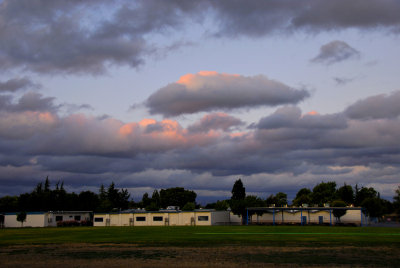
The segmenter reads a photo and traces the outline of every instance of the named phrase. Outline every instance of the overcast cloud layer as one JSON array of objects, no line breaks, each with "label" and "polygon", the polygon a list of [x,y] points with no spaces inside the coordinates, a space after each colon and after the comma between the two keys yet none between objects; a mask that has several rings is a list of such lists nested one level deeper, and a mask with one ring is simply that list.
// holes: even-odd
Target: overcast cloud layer
[{"label": "overcast cloud layer", "polygon": [[149,55],[168,46],[162,47],[155,45],[150,34],[168,35],[180,30],[184,24],[202,24],[206,16],[211,18],[216,28],[206,33],[221,37],[230,37],[241,36],[260,37],[271,34],[303,30],[315,32],[355,28],[363,30],[382,28],[389,32],[398,33],[400,29],[400,2],[396,0],[338,0],[334,1],[314,0],[295,1],[283,0],[260,1],[254,0],[246,1],[245,6],[241,0],[224,0],[174,1],[152,0],[122,1],[68,1],[56,0],[52,1],[42,0],[4,0],[0,5],[0,68],[4,70],[11,68],[20,68],[41,73],[84,73],[99,74],[105,72],[109,66],[117,65],[139,67]]},{"label": "overcast cloud layer", "polygon": [[[126,179],[126,186],[148,186],[148,181],[127,179],[134,174],[144,174],[148,172],[176,170],[190,172],[191,176],[184,178],[183,185],[198,185],[197,177],[205,173],[216,180],[237,176],[265,176],[273,178],[283,174],[292,174],[282,180],[286,183],[297,184],[298,179],[306,176],[310,178],[331,175],[351,183],[361,180],[369,182],[364,176],[369,173],[373,174],[379,170],[389,173],[384,176],[387,183],[396,183],[400,160],[399,147],[400,127],[396,101],[386,101],[400,94],[396,92],[391,96],[375,96],[357,102],[341,113],[322,115],[316,113],[304,114],[295,106],[286,106],[279,108],[273,113],[262,118],[244,132],[234,128],[243,124],[240,120],[222,113],[208,115],[184,129],[177,121],[167,119],[160,121],[145,119],[139,122],[124,123],[112,118],[100,119],[77,114],[61,117],[57,115],[55,106],[50,99],[30,93],[26,94],[17,101],[4,106],[0,113],[0,152],[1,180],[3,184],[11,184],[34,174],[45,174],[50,172],[68,178],[72,177],[81,178],[80,183],[90,185],[108,174],[114,174]],[[373,117],[369,110],[362,109],[366,102],[376,108],[383,104],[388,111]],[[165,187],[167,178],[154,178],[154,187]]]},{"label": "overcast cloud layer", "polygon": [[[393,57],[382,63],[360,42],[348,41],[345,37],[356,32],[364,36],[381,33],[385,38],[400,38],[400,0],[301,0],[271,0],[267,1],[211,0],[186,1],[182,0],[91,1],[73,0],[0,0],[0,196],[30,191],[35,184],[47,176],[53,181],[63,180],[67,188],[77,192],[88,189],[97,191],[99,185],[116,181],[118,187],[128,188],[137,200],[144,191],[179,186],[197,191],[200,198],[213,200],[230,197],[230,190],[236,178],[242,178],[248,191],[265,198],[267,194],[285,191],[292,197],[302,187],[311,187],[322,181],[334,180],[340,185],[344,183],[376,187],[384,197],[390,199],[399,182],[400,162],[400,88],[397,83],[395,48],[389,46],[378,50],[380,55],[388,49]],[[119,105],[121,99],[129,98],[130,104],[141,103],[135,113],[144,115],[138,120],[123,120],[110,115],[105,107],[100,113],[91,103],[81,102],[79,98],[89,95],[85,100],[98,97],[97,88],[89,88],[90,82],[97,81],[99,89],[107,76],[117,79],[106,86],[113,97],[104,97],[103,103]],[[213,45],[217,44],[230,55],[227,65],[215,69],[207,62],[220,63],[224,51],[213,51]],[[338,104],[335,112],[320,113],[312,108],[322,97],[324,105]],[[303,35],[312,46],[306,48],[290,38]],[[203,51],[197,62],[187,62],[185,56]],[[253,40],[252,47],[241,46],[240,40]],[[68,94],[76,94],[74,104],[64,100]],[[155,65],[165,68],[162,72],[150,72]],[[132,94],[121,94],[122,88],[129,86]],[[324,34],[323,42],[308,41]],[[140,82],[160,81],[155,87]],[[336,93],[347,96],[337,103]],[[330,36],[345,31],[341,37]],[[304,71],[295,64],[301,61]],[[243,61],[239,54],[249,55]],[[69,82],[66,87],[57,81]],[[284,42],[275,43],[279,36]],[[252,49],[259,49],[254,57]]]}]

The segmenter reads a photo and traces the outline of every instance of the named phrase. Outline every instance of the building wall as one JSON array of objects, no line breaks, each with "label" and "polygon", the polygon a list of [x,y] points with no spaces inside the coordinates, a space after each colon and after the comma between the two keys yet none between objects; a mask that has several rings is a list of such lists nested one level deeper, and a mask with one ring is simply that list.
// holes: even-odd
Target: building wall
[{"label": "building wall", "polygon": [[223,211],[192,211],[188,212],[154,212],[132,213],[118,213],[114,214],[102,213],[96,213],[94,216],[94,226],[187,226],[194,225],[201,226],[218,225],[229,223],[229,212]]},{"label": "building wall", "polygon": [[[47,222],[47,217],[46,213],[27,213],[26,221],[24,222],[23,223],[23,227],[45,227]],[[17,213],[7,213],[5,216],[4,223],[4,227],[8,228],[17,227],[21,227],[21,222],[17,221]]]},{"label": "building wall", "polygon": [[241,225],[242,223],[242,218],[237,215],[236,215],[231,212],[229,214],[230,221],[229,221],[231,225]]},{"label": "building wall", "polygon": [[[320,216],[323,224],[329,224],[331,221],[334,225],[337,221],[333,214],[328,211],[292,211],[294,212],[286,211],[275,211],[275,223],[278,224],[283,223],[288,224],[293,223],[298,224],[302,222],[301,216],[306,220],[302,223],[309,224],[320,224]],[[345,215],[340,218],[340,223],[351,223],[359,225],[361,224],[361,210],[347,210]],[[273,212],[264,213],[262,216],[255,215],[250,216],[250,223],[273,223],[274,217]],[[365,225],[366,222],[366,218],[363,214],[363,218],[362,220]],[[283,221],[282,218],[282,213],[283,215]]]},{"label": "building wall", "polygon": [[110,214],[102,213],[95,213],[94,215],[93,222],[93,226],[96,226],[101,227],[107,226],[107,220],[111,219],[109,218]]},{"label": "building wall", "polygon": [[57,220],[61,218],[62,218],[61,221],[71,221],[76,220],[79,215],[80,220],[78,221],[90,220],[91,216],[90,217],[90,212],[70,211],[64,211],[62,212],[50,212],[46,213],[45,224],[45,226],[49,226],[53,227],[57,226]]}]

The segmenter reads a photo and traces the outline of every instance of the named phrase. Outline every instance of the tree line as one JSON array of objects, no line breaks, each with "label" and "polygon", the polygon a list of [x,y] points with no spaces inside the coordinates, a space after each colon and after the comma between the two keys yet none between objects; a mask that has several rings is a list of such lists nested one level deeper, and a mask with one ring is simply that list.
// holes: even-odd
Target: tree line
[{"label": "tree line", "polygon": [[147,192],[143,195],[142,200],[138,202],[134,202],[127,189],[117,189],[113,181],[108,187],[101,185],[97,194],[91,191],[83,191],[78,194],[73,192],[67,192],[64,188],[63,182],[57,182],[52,190],[48,176],[44,182],[40,182],[30,193],[24,193],[17,196],[5,196],[0,199],[0,212],[37,211],[86,211],[103,212],[118,211],[133,208],[143,208],[154,211],[171,205],[178,206],[182,209],[189,210],[194,210],[196,206],[196,199],[197,195],[194,191],[186,190],[180,187],[171,188],[167,189],[155,190],[150,198]]},{"label": "tree line", "polygon": [[[154,190],[151,197],[147,192],[143,194],[141,201],[137,202],[133,201],[127,189],[117,189],[113,181],[108,187],[101,185],[97,194],[91,191],[83,191],[78,194],[73,192],[69,193],[64,188],[63,182],[57,182],[52,190],[49,179],[47,177],[44,182],[40,182],[30,193],[24,193],[17,196],[5,196],[0,199],[0,212],[35,211],[69,211],[78,210],[83,211],[106,212],[137,208],[143,208],[149,211],[154,211],[171,206],[177,206],[181,209],[190,211],[201,207],[196,202],[197,194],[193,191],[178,187],[158,190]],[[244,215],[246,207],[258,207],[273,206],[280,207],[288,205],[299,206],[306,204],[310,206],[323,206],[328,203],[331,207],[343,207],[351,205],[365,207],[370,217],[377,217],[394,212],[400,213],[400,186],[396,191],[392,202],[382,199],[378,191],[371,187],[355,187],[345,184],[339,188],[333,181],[319,183],[311,189],[307,188],[300,189],[293,200],[289,202],[286,193],[280,192],[270,195],[264,199],[254,195],[247,195],[242,180],[238,178],[235,182],[231,191],[232,195],[230,199],[222,200],[207,204],[205,208],[220,210],[225,210],[229,208],[237,215]]]}]

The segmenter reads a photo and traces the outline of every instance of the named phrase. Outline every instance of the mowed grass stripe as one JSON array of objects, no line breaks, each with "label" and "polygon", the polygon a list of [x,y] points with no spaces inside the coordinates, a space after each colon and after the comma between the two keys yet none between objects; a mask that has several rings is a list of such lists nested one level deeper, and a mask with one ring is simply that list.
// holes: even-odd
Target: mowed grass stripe
[{"label": "mowed grass stripe", "polygon": [[330,233],[309,233],[299,232],[295,233],[283,232],[264,232],[260,233],[248,232],[233,232],[221,233],[216,232],[212,233],[195,233],[193,234],[200,235],[335,235],[356,236],[400,236],[400,233],[336,233],[338,232]]},{"label": "mowed grass stripe", "polygon": [[171,246],[175,245],[184,246],[208,246],[232,244],[249,245],[272,245],[281,246],[293,244],[305,244],[325,243],[339,245],[363,246],[367,245],[400,247],[400,228],[341,227],[296,226],[184,226],[167,227],[83,227],[61,228],[30,228],[0,229],[0,246],[28,244],[55,244],[78,243],[92,243],[96,244],[109,243],[120,243],[135,244],[145,246]]}]

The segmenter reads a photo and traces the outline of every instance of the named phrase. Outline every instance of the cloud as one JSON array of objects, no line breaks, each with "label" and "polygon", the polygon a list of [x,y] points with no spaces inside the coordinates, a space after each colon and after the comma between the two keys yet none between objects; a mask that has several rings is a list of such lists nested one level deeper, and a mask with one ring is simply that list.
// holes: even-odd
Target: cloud
[{"label": "cloud", "polygon": [[336,84],[336,85],[341,86],[343,86],[353,81],[356,78],[352,78],[338,77],[334,77],[333,79]]},{"label": "cloud", "polygon": [[272,115],[262,118],[256,126],[259,129],[269,129],[290,128],[313,129],[313,130],[320,129],[339,129],[347,127],[345,117],[339,114],[325,115],[320,115],[314,112],[304,115],[301,114],[301,110],[297,107],[290,106],[292,107],[283,107],[276,110]]},{"label": "cloud", "polygon": [[[285,34],[297,31],[307,31],[318,32],[353,28],[365,30],[378,29],[386,29],[394,33],[400,32],[400,5],[395,0],[356,0],[352,1],[340,0],[327,2],[322,0],[288,1],[284,0],[260,1],[228,1],[224,0],[172,1],[155,0],[121,1],[71,1],[25,0],[21,1],[3,0],[0,5],[0,69],[5,70],[16,68],[45,74],[100,74],[106,72],[111,66],[125,66],[136,68],[143,64],[150,57],[194,42],[184,35],[185,30],[197,25],[202,25],[205,35],[233,38],[242,36],[261,37],[271,34]],[[159,36],[169,39],[171,44],[164,47],[159,46],[156,41]],[[174,41],[172,36],[178,36]]]},{"label": "cloud", "polygon": [[295,104],[305,99],[310,94],[305,90],[296,90],[280,82],[269,79],[262,75],[250,77],[206,71],[203,71],[196,74],[188,74],[183,76],[176,82],[168,85],[160,89],[154,93],[147,99],[146,104],[151,114],[162,114],[165,116],[174,116],[187,113],[194,113],[203,111],[226,110],[264,106],[274,106],[282,104]]},{"label": "cloud", "polygon": [[59,108],[54,103],[54,97],[43,97],[43,95],[39,93],[33,92],[27,92],[19,98],[18,102],[14,103],[12,97],[7,95],[0,95],[0,110],[12,112],[25,111],[50,111],[54,112]]},{"label": "cloud", "polygon": [[229,131],[232,127],[239,126],[244,124],[244,122],[239,119],[224,113],[213,113],[215,114],[210,114],[206,115],[198,122],[188,127],[188,131],[191,132],[207,132],[211,130],[218,130]]},{"label": "cloud", "polygon": [[266,2],[262,1],[248,1],[244,5],[242,1],[208,1],[216,13],[216,20],[218,27],[215,28],[216,35],[234,37],[240,36],[259,37],[272,34],[278,34],[296,31],[311,31],[315,33],[324,31],[339,30],[354,28],[364,30],[382,29],[383,28],[393,32],[398,32],[400,28],[400,19],[397,14],[400,12],[400,6],[398,1],[388,0],[362,0],[350,1],[342,0],[326,2],[322,0],[288,1],[274,0]]},{"label": "cloud", "polygon": [[178,28],[186,18],[196,18],[195,9],[200,4],[169,1],[141,0],[132,2],[118,1],[59,1],[37,0],[17,2],[8,0],[4,0],[0,5],[0,63],[0,69],[21,68],[40,73],[96,74],[103,74],[112,66],[127,66],[136,68],[142,64],[149,55],[158,54],[164,51],[187,45],[186,41],[174,42],[166,48],[157,46],[151,41],[154,35],[163,34]]},{"label": "cloud", "polygon": [[332,41],[324,45],[320,48],[320,52],[315,58],[311,59],[311,62],[319,63],[323,63],[324,64],[329,65],[346,60],[352,58],[359,57],[360,53],[346,43],[342,41],[336,40],[337,41]]},{"label": "cloud", "polygon": [[369,184],[381,180],[387,183],[395,183],[398,179],[395,175],[400,169],[399,140],[400,130],[399,117],[381,118],[377,120],[362,120],[347,117],[347,112],[333,114],[303,113],[298,107],[284,106],[260,119],[251,129],[238,129],[243,123],[238,119],[225,113],[214,113],[206,115],[193,125],[184,128],[177,121],[148,119],[125,123],[110,117],[99,118],[78,114],[58,116],[55,111],[42,111],[22,109],[0,110],[0,170],[7,172],[8,176],[0,176],[0,186],[8,188],[14,182],[30,174],[36,178],[60,178],[73,188],[84,184],[98,187],[100,183],[108,183],[116,177],[120,187],[169,187],[181,185],[210,194],[214,191],[229,191],[235,179],[241,177],[246,180],[246,187],[260,193],[274,189],[281,191],[296,191],[299,184],[314,185],[326,177],[340,182]]},{"label": "cloud", "polygon": [[33,82],[28,78],[26,77],[22,77],[24,78],[16,78],[10,79],[4,82],[0,81],[0,93],[3,92],[14,92],[31,88],[40,88],[40,85]]},{"label": "cloud", "polygon": [[359,119],[364,120],[373,119],[396,118],[400,115],[400,91],[396,91],[388,95],[383,94],[369,97],[365,99],[360,100],[347,108],[345,112],[348,117],[355,119]]}]

